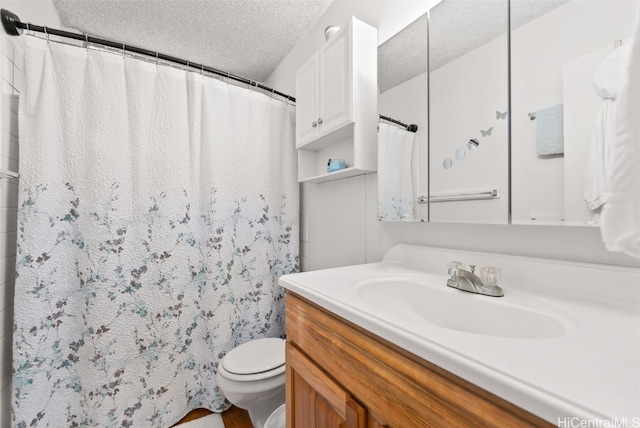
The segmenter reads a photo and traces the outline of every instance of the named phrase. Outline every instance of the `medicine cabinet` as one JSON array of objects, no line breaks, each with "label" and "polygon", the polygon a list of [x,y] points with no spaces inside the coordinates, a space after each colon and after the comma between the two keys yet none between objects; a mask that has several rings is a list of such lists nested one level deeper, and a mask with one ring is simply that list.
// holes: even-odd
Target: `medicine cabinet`
[{"label": "medicine cabinet", "polygon": [[[638,4],[637,0],[549,0],[442,0],[428,11],[428,37],[413,36],[411,30],[422,18],[408,26],[390,40],[402,39],[401,48],[390,51],[389,67],[396,76],[417,62],[410,54],[422,50],[420,46],[409,49],[407,40],[428,41],[428,72],[390,85],[380,78],[379,113],[420,124],[419,130],[429,134],[417,140],[419,193],[414,202],[415,219],[425,219],[427,211],[429,222],[496,224],[599,226],[599,201],[606,199],[607,138],[614,133],[606,112],[623,80]],[[428,95],[428,119],[426,126],[411,114],[420,112],[423,116]],[[406,221],[391,218],[383,221]]]}]

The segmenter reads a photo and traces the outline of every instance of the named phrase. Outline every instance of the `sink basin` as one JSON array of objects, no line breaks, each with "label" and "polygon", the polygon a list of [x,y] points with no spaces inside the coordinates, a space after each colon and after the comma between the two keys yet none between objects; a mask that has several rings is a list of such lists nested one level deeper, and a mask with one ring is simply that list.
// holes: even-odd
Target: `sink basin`
[{"label": "sink basin", "polygon": [[[526,339],[549,339],[561,337],[567,332],[562,322],[550,311],[541,310],[537,307],[532,309],[513,302],[515,298],[510,297],[507,289],[505,297],[488,297],[465,292],[447,287],[441,277],[425,275],[419,279],[375,279],[360,281],[356,284],[356,295],[369,305],[407,315],[443,328],[479,335]],[[527,299],[520,299],[523,304],[527,303]]]}]

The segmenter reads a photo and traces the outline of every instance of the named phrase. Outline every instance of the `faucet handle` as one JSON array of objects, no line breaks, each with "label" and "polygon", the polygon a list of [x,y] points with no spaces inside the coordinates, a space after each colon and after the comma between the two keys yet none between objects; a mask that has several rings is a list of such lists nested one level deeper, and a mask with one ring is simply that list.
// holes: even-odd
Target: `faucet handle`
[{"label": "faucet handle", "polygon": [[475,271],[476,265],[469,265],[469,266],[471,273],[475,273]]},{"label": "faucet handle", "polygon": [[458,269],[465,269],[466,265],[462,262],[458,261],[452,261],[447,264],[447,268],[449,269],[453,268]]},{"label": "faucet handle", "polygon": [[480,276],[483,283],[487,286],[497,286],[501,279],[501,269],[497,267],[489,266],[480,268]]},{"label": "faucet handle", "polygon": [[466,268],[466,266],[463,262],[457,261],[452,261],[447,264],[447,270],[455,269],[462,270]]}]

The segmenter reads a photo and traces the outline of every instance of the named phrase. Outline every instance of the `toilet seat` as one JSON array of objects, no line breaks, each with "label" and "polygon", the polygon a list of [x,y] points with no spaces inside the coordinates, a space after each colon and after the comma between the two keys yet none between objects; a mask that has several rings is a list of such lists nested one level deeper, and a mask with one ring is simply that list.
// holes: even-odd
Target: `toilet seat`
[{"label": "toilet seat", "polygon": [[284,373],[285,369],[285,341],[279,338],[264,338],[262,339],[253,340],[238,346],[227,353],[219,364],[218,369],[221,375],[230,380],[243,381],[255,381],[269,378]]}]

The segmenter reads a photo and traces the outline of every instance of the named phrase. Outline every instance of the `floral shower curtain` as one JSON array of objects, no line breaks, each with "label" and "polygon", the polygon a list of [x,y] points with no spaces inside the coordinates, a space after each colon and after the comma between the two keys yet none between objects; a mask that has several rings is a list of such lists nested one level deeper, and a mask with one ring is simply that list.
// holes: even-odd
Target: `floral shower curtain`
[{"label": "floral shower curtain", "polygon": [[259,93],[195,73],[134,59],[110,52],[65,45],[25,36],[25,87],[20,100],[20,197],[14,337],[13,420],[17,427],[37,426],[168,427],[191,409],[201,407],[221,412],[226,405],[214,379],[220,357],[233,347],[254,338],[283,335],[283,292],[277,285],[278,276],[297,270],[298,204],[294,142],[294,107]]}]

